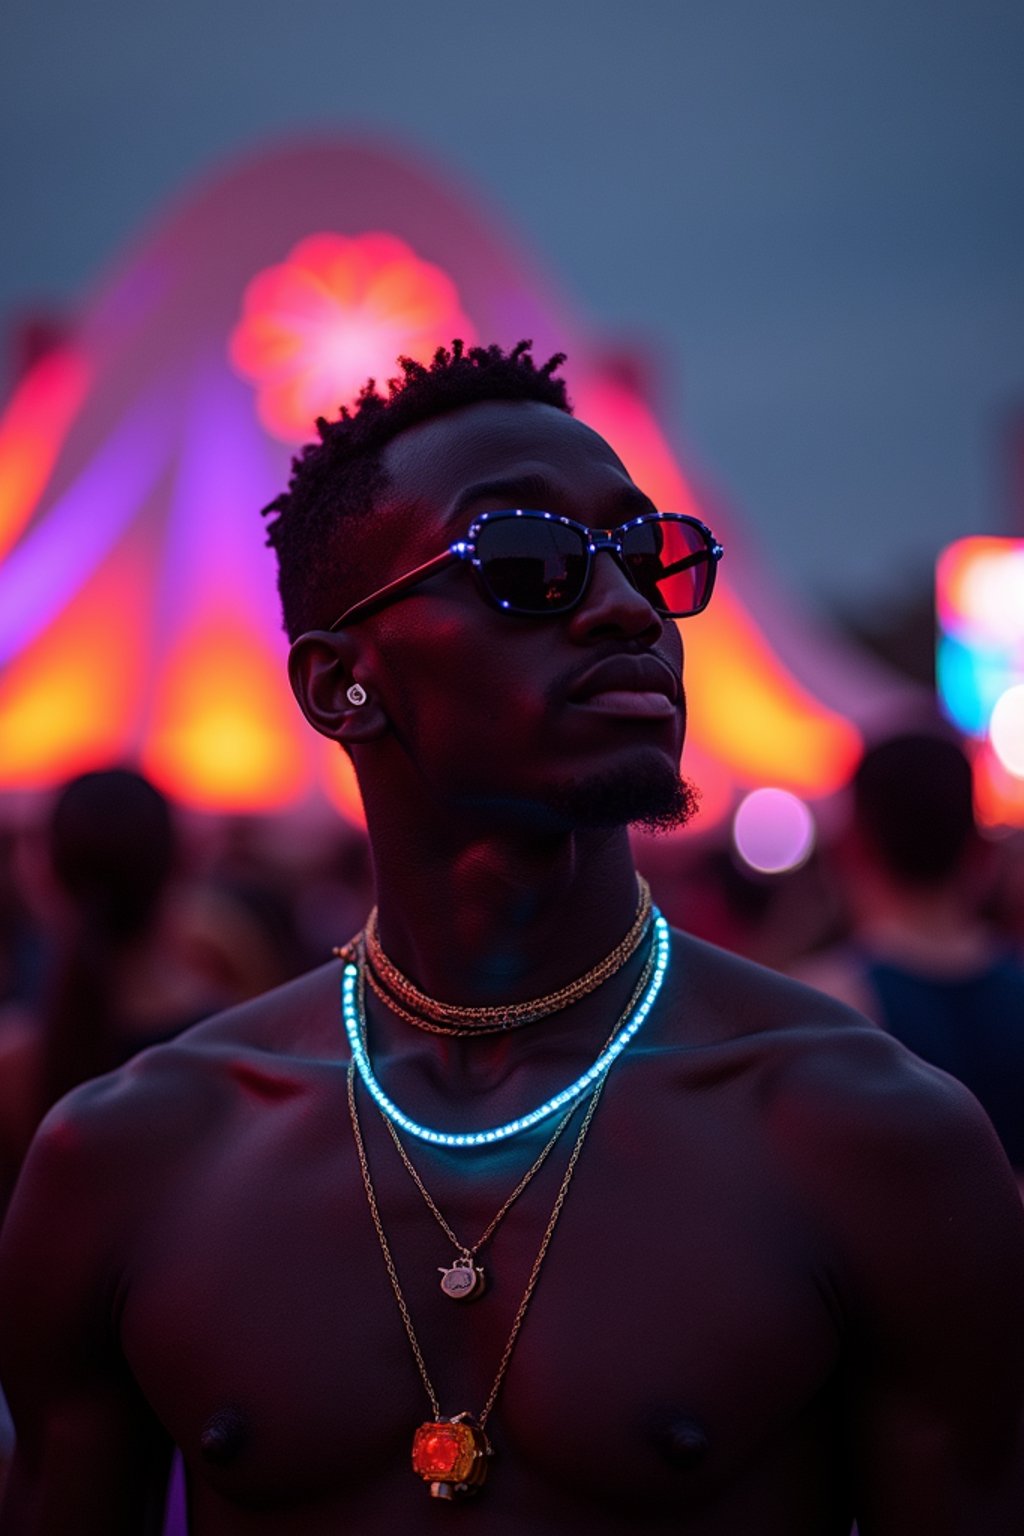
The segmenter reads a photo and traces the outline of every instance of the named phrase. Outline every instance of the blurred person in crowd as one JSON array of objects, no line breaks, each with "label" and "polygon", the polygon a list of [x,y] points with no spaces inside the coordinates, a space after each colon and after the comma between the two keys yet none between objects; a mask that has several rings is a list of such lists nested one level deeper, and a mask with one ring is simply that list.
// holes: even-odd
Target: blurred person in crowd
[{"label": "blurred person in crowd", "polygon": [[0,830],[0,1025],[25,1011],[37,993],[42,960],[39,935],[20,888],[17,870],[20,835],[16,826],[2,826]]},{"label": "blurred person in crowd", "polygon": [[[296,922],[293,896],[285,881],[275,882],[271,868],[242,876],[216,868],[193,884],[177,908],[176,927],[181,952],[197,973],[204,975],[223,1000],[241,1003],[298,976],[311,965],[310,955]],[[325,950],[321,948],[317,957],[321,961]]]},{"label": "blurred person in crowd", "polygon": [[145,1047],[164,1041],[220,1005],[224,996],[204,975],[189,967],[167,931],[165,902],[176,863],[177,845],[171,809],[165,797],[147,780],[127,768],[91,771],[72,780],[58,793],[43,834],[37,878],[38,900],[48,911],[50,952],[37,1016],[26,1010],[0,1028],[0,1139],[7,1196],[35,1128],[47,1109],[72,1087],[117,1067]]},{"label": "blurred person in crowd", "polygon": [[208,829],[203,841],[202,876],[193,881],[177,909],[178,935],[193,965],[214,980],[227,1000],[243,1001],[280,984],[323,962],[337,943],[339,933],[350,934],[362,925],[372,904],[373,878],[365,832],[346,823],[325,825],[321,815],[314,821],[301,816],[273,817],[233,816]]},{"label": "blurred person in crowd", "polygon": [[1010,1536],[1022,1505],[1024,1217],[1001,1146],[971,1095],[839,1003],[667,926],[635,871],[628,827],[678,828],[694,809],[679,763],[685,728],[681,627],[711,601],[720,545],[698,519],[657,509],[607,442],[573,416],[555,358],[456,344],[320,428],[270,509],[295,694],[310,725],[352,756],[374,855],[377,908],[334,963],[205,1023],[64,1100],[37,1136],[7,1220],[0,1259],[0,1364],[20,1436],[0,1523],[3,1536],[97,1536],[140,1531],[172,1439],[184,1454],[192,1536],[440,1531],[454,1515],[440,1501],[479,1498],[465,1518],[479,1536],[700,1532],[702,1536],[844,1536],[857,1515],[867,1536]]},{"label": "blurred person in crowd", "polygon": [[836,931],[840,918],[839,903],[816,851],[797,869],[763,873],[746,864],[737,851],[716,836],[713,840],[635,838],[638,869],[648,878],[661,910],[673,924],[704,940],[776,970],[787,970],[798,958],[824,942]]},{"label": "blurred person in crowd", "polygon": [[985,908],[995,928],[1002,936],[1008,946],[1024,961],[1024,829],[1019,829],[999,838],[993,849],[996,867],[991,894]]},{"label": "blurred person in crowd", "polygon": [[867,749],[851,781],[851,823],[836,852],[837,867],[850,907],[852,934],[850,941],[802,964],[793,973],[859,1009],[926,1061],[955,1076],[971,1090],[989,1114],[1020,1179],[1024,1182],[1024,963],[983,914],[993,868],[993,849],[981,839],[974,821],[972,767],[958,740],[936,731],[914,731],[884,741]]}]

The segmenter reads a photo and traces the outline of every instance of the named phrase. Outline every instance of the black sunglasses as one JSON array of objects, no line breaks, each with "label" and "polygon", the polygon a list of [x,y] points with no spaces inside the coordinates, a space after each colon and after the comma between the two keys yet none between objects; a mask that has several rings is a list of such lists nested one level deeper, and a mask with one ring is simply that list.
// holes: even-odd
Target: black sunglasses
[{"label": "black sunglasses", "polygon": [[456,561],[469,561],[486,601],[507,612],[536,617],[565,613],[580,603],[587,589],[596,552],[610,550],[634,586],[660,615],[679,618],[695,615],[708,606],[723,549],[708,527],[694,517],[675,513],[648,513],[612,530],[595,530],[570,518],[539,510],[512,509],[484,513],[471,523],[465,538],[450,545],[445,551],[348,608],[329,627],[332,631],[357,621]]}]

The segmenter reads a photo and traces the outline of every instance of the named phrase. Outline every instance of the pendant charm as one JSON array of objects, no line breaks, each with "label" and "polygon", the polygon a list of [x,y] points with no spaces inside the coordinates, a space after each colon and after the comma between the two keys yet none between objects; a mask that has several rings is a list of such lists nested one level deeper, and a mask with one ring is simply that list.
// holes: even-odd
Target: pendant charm
[{"label": "pendant charm", "polygon": [[476,1491],[486,1479],[487,1460],[493,1453],[485,1433],[468,1419],[467,1415],[461,1414],[453,1418],[421,1424],[415,1433],[412,1451],[413,1471],[429,1484],[431,1497],[446,1499],[460,1498]]},{"label": "pendant charm", "polygon": [[484,1270],[476,1265],[472,1256],[467,1254],[456,1259],[451,1267],[438,1267],[442,1277],[440,1285],[444,1294],[451,1299],[464,1300],[479,1296],[485,1288]]}]

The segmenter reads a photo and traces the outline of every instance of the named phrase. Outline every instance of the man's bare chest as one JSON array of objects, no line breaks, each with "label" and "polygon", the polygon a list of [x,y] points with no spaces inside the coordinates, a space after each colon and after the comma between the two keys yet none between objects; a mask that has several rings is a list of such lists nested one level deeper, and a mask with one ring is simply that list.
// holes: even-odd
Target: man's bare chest
[{"label": "man's bare chest", "polygon": [[[641,1116],[627,1094],[607,1094],[568,1186],[488,1427],[497,1452],[489,1477],[578,1489],[581,1500],[620,1500],[628,1491],[660,1511],[704,1500],[755,1464],[781,1429],[798,1437],[828,1432],[826,1401],[838,1351],[837,1331],[818,1280],[816,1243],[767,1162],[757,1134],[725,1136],[714,1105],[697,1099],[685,1107],[654,1096]],[[181,1446],[194,1475],[231,1502],[347,1501],[388,1485],[427,1497],[408,1467],[412,1433],[433,1412],[374,1226],[342,1096],[335,1105],[273,1106],[239,1124],[157,1215],[138,1250],[121,1325],[126,1356],[146,1395]],[[482,1295],[468,1302],[449,1299],[439,1283],[457,1256],[370,1108],[364,1107],[368,1165],[403,1300],[442,1414],[480,1413],[490,1393],[564,1177],[579,1121],[572,1123],[477,1258],[488,1280]],[[535,1156],[537,1141],[457,1167],[407,1146],[457,1237],[471,1246]]]}]

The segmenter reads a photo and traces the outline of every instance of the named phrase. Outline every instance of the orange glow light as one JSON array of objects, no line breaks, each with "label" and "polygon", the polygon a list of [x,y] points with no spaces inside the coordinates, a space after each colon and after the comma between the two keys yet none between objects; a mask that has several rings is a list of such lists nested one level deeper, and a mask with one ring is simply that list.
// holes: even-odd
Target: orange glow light
[{"label": "orange glow light", "polygon": [[328,798],[347,819],[357,826],[365,826],[365,816],[354,768],[348,756],[336,743],[321,739],[321,781]]},{"label": "orange glow light", "polygon": [[65,608],[38,641],[11,664],[0,682],[0,788],[17,788],[55,783],[74,773],[122,759],[141,696],[147,662],[145,597],[148,572],[141,550],[125,549],[114,555]]},{"label": "orange glow light", "polygon": [[454,336],[473,341],[473,328],[462,310],[454,284],[441,269],[423,260],[402,240],[381,232],[350,237],[324,232],[301,241],[282,264],[264,270],[251,281],[245,294],[243,315],[230,340],[230,355],[236,370],[256,384],[259,416],[270,433],[287,442],[307,442],[317,416],[335,417],[341,404],[351,404],[370,376],[382,381],[393,374],[399,353],[425,363],[440,344]]},{"label": "orange glow light", "polygon": [[1024,827],[1024,780],[1008,772],[996,755],[989,742],[979,744],[973,760],[975,809],[979,822],[987,828],[1012,827]]},{"label": "orange glow light", "polygon": [[818,705],[784,670],[725,585],[720,585],[709,608],[694,623],[681,625],[687,651],[686,674],[687,695],[694,732],[705,749],[728,764],[749,784],[771,784],[815,797],[838,789],[847,779],[860,754],[860,736],[853,724]]},{"label": "orange glow light", "polygon": [[194,627],[174,653],[160,685],[152,730],[144,755],[144,768],[171,794],[185,802],[215,809],[260,810],[281,806],[298,797],[304,786],[305,766],[282,669],[261,648],[254,636],[229,617],[212,617]]},{"label": "orange glow light", "polygon": [[73,349],[64,347],[43,356],[18,387],[0,421],[0,560],[7,553],[32,515],[37,500],[51,472],[67,432],[84,397],[91,373],[84,359]]}]

